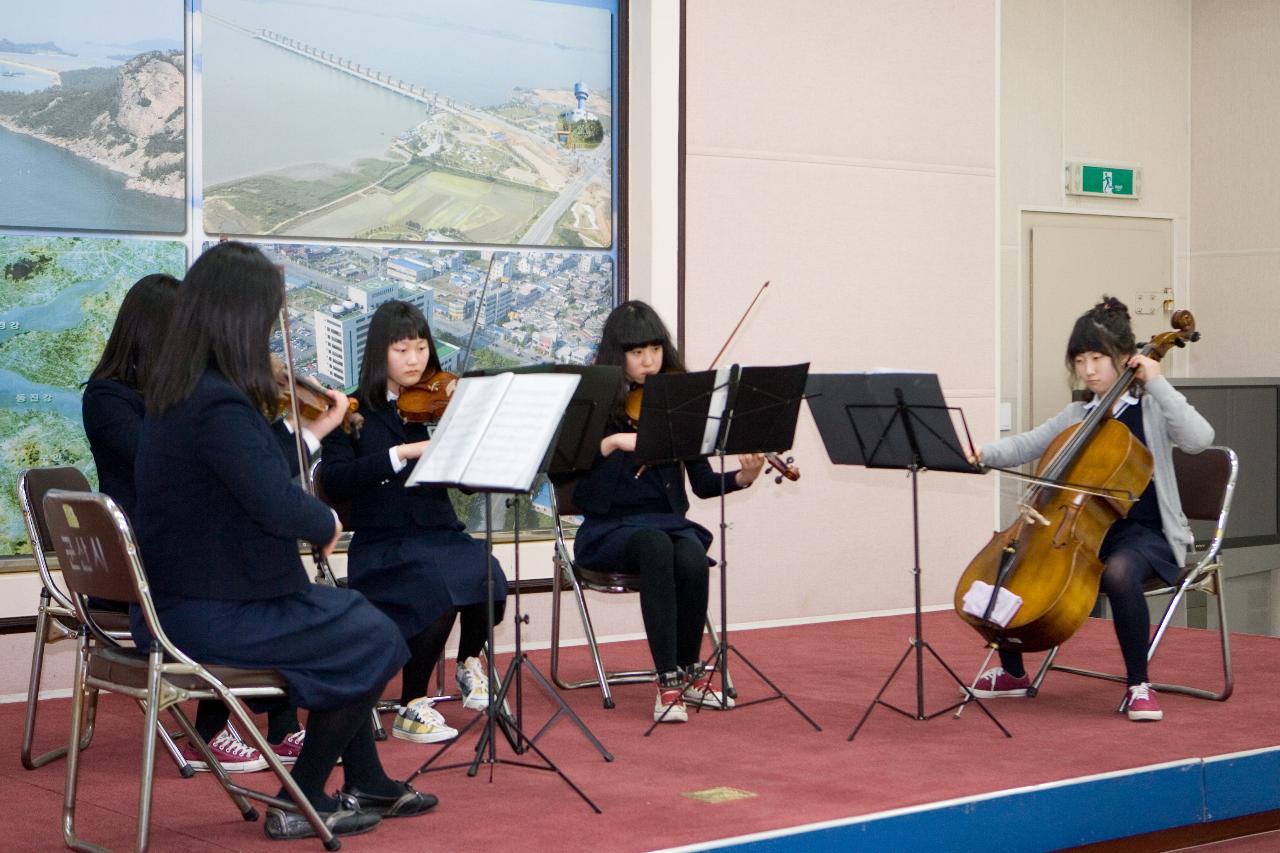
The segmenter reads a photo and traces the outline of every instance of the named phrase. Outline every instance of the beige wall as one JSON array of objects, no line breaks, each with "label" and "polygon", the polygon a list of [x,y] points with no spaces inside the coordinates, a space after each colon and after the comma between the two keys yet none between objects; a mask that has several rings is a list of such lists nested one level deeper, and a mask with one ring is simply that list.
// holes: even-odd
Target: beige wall
[{"label": "beige wall", "polygon": [[[1025,386],[1020,357],[1027,333],[1026,276],[1027,259],[1023,256],[1022,212],[1031,208],[1082,213],[1172,217],[1174,242],[1173,283],[1177,305],[1197,307],[1188,287],[1188,236],[1190,216],[1188,106],[1190,32],[1187,0],[1006,0],[1001,9],[1000,134],[1000,221],[1001,326],[1006,349],[1001,364],[1001,398],[1019,413],[1019,390]],[[1105,162],[1129,162],[1142,164],[1142,198],[1134,200],[1069,196],[1064,188],[1064,163],[1088,158]],[[1081,283],[1081,312],[1100,296]],[[1035,425],[1014,421],[1015,432]],[[1178,364],[1194,364],[1197,351]]]},{"label": "beige wall", "polygon": [[1280,351],[1274,332],[1280,317],[1280,160],[1277,156],[1277,138],[1280,133],[1280,49],[1280,4],[1272,0],[1193,0],[1191,7],[1190,181],[1192,202],[1191,275],[1194,304],[1201,327],[1214,332],[1196,356],[1196,373],[1208,376],[1280,376]]},{"label": "beige wall", "polygon": [[[744,2],[731,5],[691,0],[687,16],[686,355],[691,368],[706,366],[764,279],[772,284],[725,359],[758,365],[810,361],[814,371],[864,370],[876,366],[938,372],[951,402],[962,406],[977,434],[990,434],[994,412],[995,316],[995,8],[990,2]],[[909,481],[900,473],[830,466],[805,408],[794,451],[805,473],[798,484],[759,483],[748,493],[729,498],[732,621],[745,622],[902,608],[911,605],[911,509]],[[926,603],[948,602],[958,573],[991,529],[992,482],[958,475],[928,472],[921,477],[922,560]],[[714,502],[702,502],[692,514],[709,527],[717,521]]]}]

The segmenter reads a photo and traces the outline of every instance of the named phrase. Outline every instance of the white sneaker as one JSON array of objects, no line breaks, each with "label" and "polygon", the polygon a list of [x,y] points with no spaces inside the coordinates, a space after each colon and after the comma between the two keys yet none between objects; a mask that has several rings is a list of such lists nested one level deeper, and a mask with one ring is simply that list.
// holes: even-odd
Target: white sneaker
[{"label": "white sneaker", "polygon": [[448,726],[441,714],[434,709],[432,700],[428,697],[422,697],[398,708],[391,733],[393,737],[420,743],[433,743],[454,739],[458,734],[457,730]]},{"label": "white sneaker", "polygon": [[734,707],[735,703],[733,698],[724,694],[712,686],[712,675],[705,675],[694,680],[684,689],[683,698],[690,704],[721,710],[727,710]]},{"label": "white sneaker", "polygon": [[463,707],[467,709],[482,711],[488,707],[489,687],[489,680],[482,661],[477,657],[472,656],[465,659],[457,668],[455,674],[456,681],[463,695]]},{"label": "white sneaker", "polygon": [[682,723],[688,721],[688,715],[681,688],[679,686],[666,689],[659,687],[654,709],[654,721],[668,723]]}]

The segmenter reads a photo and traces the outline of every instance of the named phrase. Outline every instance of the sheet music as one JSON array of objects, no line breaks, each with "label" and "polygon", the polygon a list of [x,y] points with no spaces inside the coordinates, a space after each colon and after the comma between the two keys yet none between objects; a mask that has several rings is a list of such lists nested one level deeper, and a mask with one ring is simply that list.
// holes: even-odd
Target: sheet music
[{"label": "sheet music", "polygon": [[490,377],[468,377],[460,380],[442,419],[405,485],[415,485],[422,482],[461,483],[467,467],[480,443],[485,430],[515,377],[510,372]]},{"label": "sheet music", "polygon": [[514,491],[525,491],[529,489],[580,378],[577,374],[523,374],[515,377],[502,400],[466,470],[465,484],[489,488],[508,488]]},{"label": "sheet music", "polygon": [[406,484],[432,483],[508,491],[528,491],[580,377],[575,374],[504,374],[488,377],[466,377],[460,381],[436,432]]},{"label": "sheet music", "polygon": [[731,367],[721,367],[716,369],[714,388],[710,397],[706,422],[701,447],[702,455],[710,455],[716,451],[717,440],[728,399],[728,383]]}]

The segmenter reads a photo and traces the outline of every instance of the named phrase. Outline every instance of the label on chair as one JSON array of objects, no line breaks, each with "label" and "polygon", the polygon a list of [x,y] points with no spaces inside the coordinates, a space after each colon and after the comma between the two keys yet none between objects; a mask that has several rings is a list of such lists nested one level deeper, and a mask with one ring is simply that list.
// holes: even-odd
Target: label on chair
[{"label": "label on chair", "polygon": [[[963,597],[963,611],[982,620],[995,588],[991,585],[976,579]],[[1002,587],[998,592],[995,603],[988,621],[1001,627],[1006,627],[1023,603],[1021,597]]]}]

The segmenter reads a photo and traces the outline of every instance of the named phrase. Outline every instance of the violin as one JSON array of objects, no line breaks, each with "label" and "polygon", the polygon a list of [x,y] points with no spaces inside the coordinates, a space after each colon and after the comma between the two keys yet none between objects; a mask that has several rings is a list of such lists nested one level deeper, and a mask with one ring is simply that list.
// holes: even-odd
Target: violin
[{"label": "violin", "polygon": [[405,423],[437,424],[443,415],[456,387],[459,377],[451,372],[440,370],[435,370],[425,375],[414,385],[403,388],[396,402],[398,412]]},{"label": "violin", "polygon": [[[1026,652],[1042,651],[1060,645],[1080,627],[1094,606],[1104,566],[1097,554],[1111,525],[1127,514],[1152,479],[1153,461],[1150,451],[1112,414],[1113,406],[1136,380],[1136,370],[1128,366],[1086,419],[1063,430],[1047,447],[1033,483],[1021,499],[1019,518],[1005,530],[997,532],[963,572],[955,591],[954,606],[959,616],[995,647]],[[1182,347],[1199,339],[1191,313],[1182,309],[1172,316],[1173,331],[1155,335],[1140,353],[1158,361],[1174,346]],[[1002,589],[1022,599],[1003,626],[992,619]]]},{"label": "violin", "polygon": [[[313,379],[299,375],[294,375],[292,384],[283,364],[277,362],[273,364],[280,404],[280,416],[292,412],[293,404],[292,396],[296,388],[299,417],[304,420],[315,420],[325,413],[333,403],[331,398],[326,394],[326,389]],[[358,438],[363,422],[363,416],[358,411],[358,400],[348,397],[348,410],[344,414],[341,424],[343,431]]]}]

